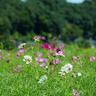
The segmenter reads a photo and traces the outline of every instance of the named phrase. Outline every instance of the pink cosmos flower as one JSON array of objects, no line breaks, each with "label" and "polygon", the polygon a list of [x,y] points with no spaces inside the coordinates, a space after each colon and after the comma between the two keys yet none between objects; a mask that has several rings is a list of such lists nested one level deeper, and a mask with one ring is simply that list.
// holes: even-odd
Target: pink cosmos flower
[{"label": "pink cosmos flower", "polygon": [[38,55],[40,58],[43,54],[44,53],[39,53]]},{"label": "pink cosmos flower", "polygon": [[41,57],[36,57],[36,61],[42,62],[46,63],[47,61],[47,59],[39,58]]},{"label": "pink cosmos flower", "polygon": [[47,63],[47,59],[43,59],[43,62],[46,63]]},{"label": "pink cosmos flower", "polygon": [[[41,58],[39,57],[34,58],[36,59],[36,64],[41,66],[41,67],[47,66],[45,65],[47,63],[47,59]],[[42,63],[42,64],[41,63]],[[41,64],[41,65],[40,64]]]},{"label": "pink cosmos flower", "polygon": [[20,49],[19,52],[19,53],[23,53],[25,50],[24,49]]},{"label": "pink cosmos flower", "polygon": [[37,53],[34,52],[33,54],[35,55]]},{"label": "pink cosmos flower", "polygon": [[61,59],[60,62],[58,58],[49,63],[49,65],[61,64]]},{"label": "pink cosmos flower", "polygon": [[90,61],[92,62],[96,59],[95,58],[93,55],[91,59],[90,57]]},{"label": "pink cosmos flower", "polygon": [[38,36],[34,36],[33,39],[36,39],[37,37]]},{"label": "pink cosmos flower", "polygon": [[45,60],[43,58],[39,58],[39,61],[42,62]]},{"label": "pink cosmos flower", "polygon": [[45,47],[45,45],[41,45],[41,48],[47,49]]},{"label": "pink cosmos flower", "polygon": [[39,61],[40,57],[36,57],[35,60],[38,61]]},{"label": "pink cosmos flower", "polygon": [[54,49],[52,47],[48,49],[51,51]]},{"label": "pink cosmos flower", "polygon": [[54,70],[55,70],[55,68],[51,68]]},{"label": "pink cosmos flower", "polygon": [[52,47],[47,43],[45,43],[44,49],[48,49]]},{"label": "pink cosmos flower", "polygon": [[35,63],[38,65],[41,63],[37,62]]},{"label": "pink cosmos flower", "polygon": [[45,40],[45,37],[43,36],[40,38],[43,40]]},{"label": "pink cosmos flower", "polygon": [[79,96],[81,92],[81,90],[78,94],[77,90],[74,90],[74,88],[72,92],[74,94],[72,95]]},{"label": "pink cosmos flower", "polygon": [[43,63],[39,66],[43,67],[46,66],[45,63]]},{"label": "pink cosmos flower", "polygon": [[2,59],[1,55],[0,57],[0,61]]},{"label": "pink cosmos flower", "polygon": [[57,53],[54,54],[60,56],[61,56],[65,57],[64,52],[60,51]]},{"label": "pink cosmos flower", "polygon": [[55,44],[53,44],[51,48],[51,46],[49,46],[49,50],[52,51],[54,48],[55,50]]},{"label": "pink cosmos flower", "polygon": [[22,65],[18,65],[18,68],[22,68]]},{"label": "pink cosmos flower", "polygon": [[76,59],[77,59],[77,56],[74,56],[71,58]]},{"label": "pink cosmos flower", "polygon": [[66,45],[64,44],[63,44],[58,47],[62,48]]},{"label": "pink cosmos flower", "polygon": [[18,71],[18,68],[15,67],[14,69],[13,67],[14,71]]},{"label": "pink cosmos flower", "polygon": [[56,62],[57,65],[59,63],[59,59],[57,57]]},{"label": "pink cosmos flower", "polygon": [[53,60],[53,66],[55,64],[55,60]]},{"label": "pink cosmos flower", "polygon": [[20,54],[18,53],[17,52],[16,57],[19,58]]},{"label": "pink cosmos flower", "polygon": [[16,40],[9,40],[12,41],[14,43],[16,43]]},{"label": "pink cosmos flower", "polygon": [[41,49],[42,48],[46,49],[44,50],[48,49],[52,51],[55,47],[54,43],[52,47],[47,43],[44,44],[46,45],[41,45]]},{"label": "pink cosmos flower", "polygon": [[74,62],[74,60],[69,60],[72,62]]},{"label": "pink cosmos flower", "polygon": [[38,35],[40,36],[34,36],[33,39],[39,38],[40,39],[45,40],[45,37],[43,36]]},{"label": "pink cosmos flower", "polygon": [[16,43],[16,40],[13,40],[14,43]]},{"label": "pink cosmos flower", "polygon": [[40,38],[38,39],[41,39],[41,36],[40,35],[36,37]]},{"label": "pink cosmos flower", "polygon": [[52,48],[54,49],[55,48],[55,44],[53,44]]}]

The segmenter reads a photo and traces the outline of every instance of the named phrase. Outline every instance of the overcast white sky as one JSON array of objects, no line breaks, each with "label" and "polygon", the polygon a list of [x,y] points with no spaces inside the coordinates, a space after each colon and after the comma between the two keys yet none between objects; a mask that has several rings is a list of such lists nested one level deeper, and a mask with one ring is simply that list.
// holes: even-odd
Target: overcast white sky
[{"label": "overcast white sky", "polygon": [[81,3],[85,0],[67,0],[68,2],[75,3]]}]

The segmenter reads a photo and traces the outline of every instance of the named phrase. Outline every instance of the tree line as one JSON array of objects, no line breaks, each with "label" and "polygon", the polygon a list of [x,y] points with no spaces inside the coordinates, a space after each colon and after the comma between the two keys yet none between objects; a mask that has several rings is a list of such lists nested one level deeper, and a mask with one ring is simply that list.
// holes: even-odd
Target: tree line
[{"label": "tree line", "polygon": [[86,0],[81,4],[75,4],[69,3],[65,0],[28,0],[25,2],[20,1],[22,0],[0,0],[0,38],[1,42],[4,38],[7,38],[11,36],[9,35],[13,35],[13,36],[17,34],[25,36],[29,34],[34,34],[48,36],[49,33],[53,35],[54,36],[59,36],[62,40],[67,41],[73,41],[77,38],[81,37],[86,38],[93,37],[93,39],[96,39],[96,0]]}]

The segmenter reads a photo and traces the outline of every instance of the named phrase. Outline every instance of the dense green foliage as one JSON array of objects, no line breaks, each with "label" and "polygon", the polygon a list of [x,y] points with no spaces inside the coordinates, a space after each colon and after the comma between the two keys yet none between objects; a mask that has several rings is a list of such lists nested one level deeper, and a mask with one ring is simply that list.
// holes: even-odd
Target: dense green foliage
[{"label": "dense green foliage", "polygon": [[[32,33],[44,35],[46,33],[51,33],[54,35],[62,35],[62,40],[69,41],[69,40],[74,41],[75,38],[82,37],[86,38],[93,37],[95,40],[96,38],[96,1],[94,0],[86,0],[81,4],[72,4],[65,1],[67,0],[28,0],[25,2],[20,1],[22,0],[0,0],[0,40],[4,39],[9,37],[8,35],[18,32],[23,35],[29,35],[26,33]],[[71,25],[71,27],[68,26]],[[7,33],[7,37],[6,36]],[[30,39],[30,36],[29,37]]]}]

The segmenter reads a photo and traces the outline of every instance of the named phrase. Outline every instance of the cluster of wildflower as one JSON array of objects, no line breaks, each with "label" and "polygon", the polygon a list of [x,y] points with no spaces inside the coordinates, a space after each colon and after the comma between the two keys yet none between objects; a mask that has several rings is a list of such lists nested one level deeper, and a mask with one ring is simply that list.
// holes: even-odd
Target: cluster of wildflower
[{"label": "cluster of wildflower", "polygon": [[22,65],[18,65],[18,67],[17,69],[17,67],[12,68],[14,69],[14,71],[18,71],[18,69],[19,68],[22,68]]},{"label": "cluster of wildflower", "polygon": [[32,38],[36,41],[34,42],[39,42],[41,40],[39,39],[44,40],[45,40],[45,37],[43,36],[35,36]]},{"label": "cluster of wildflower", "polygon": [[46,66],[47,60],[48,59],[42,58],[40,57],[44,54],[40,53],[39,52],[38,57],[34,58],[36,59],[36,64],[41,66],[42,67]]},{"label": "cluster of wildflower", "polygon": [[55,44],[52,45],[52,46],[47,43],[44,44],[46,45],[41,45],[41,49],[42,48],[46,49],[44,50],[48,49],[52,51],[54,48],[55,50]]},{"label": "cluster of wildflower", "polygon": [[57,57],[55,60],[51,60],[53,61],[48,64],[51,65],[61,64],[61,59],[60,61]]}]

